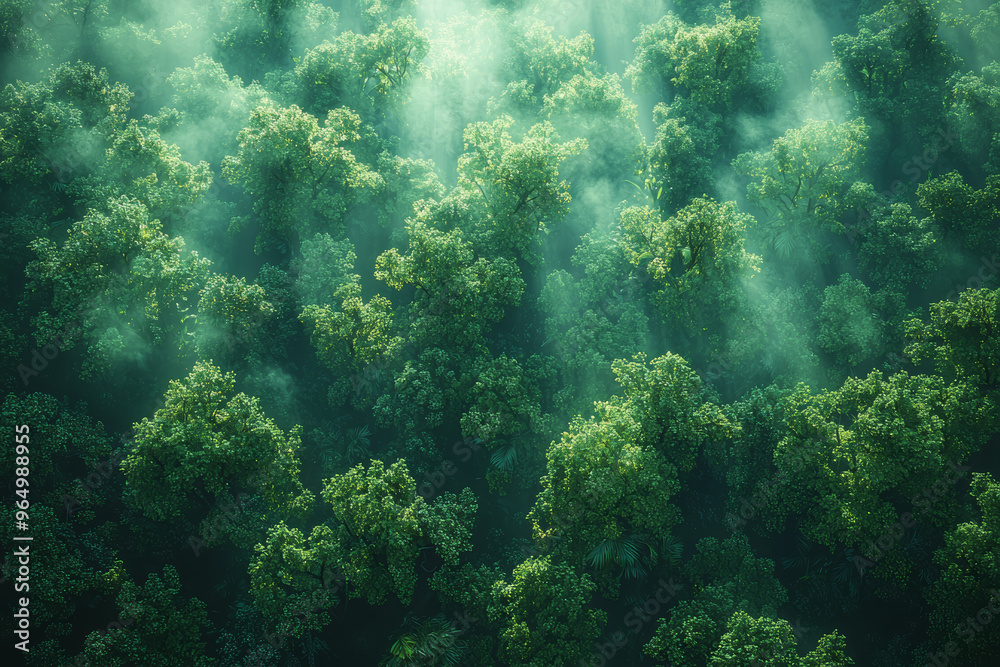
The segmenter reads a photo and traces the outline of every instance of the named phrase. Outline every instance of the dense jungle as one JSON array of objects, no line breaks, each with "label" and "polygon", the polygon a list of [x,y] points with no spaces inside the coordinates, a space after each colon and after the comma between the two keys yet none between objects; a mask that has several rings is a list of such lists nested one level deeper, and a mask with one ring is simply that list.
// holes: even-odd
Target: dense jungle
[{"label": "dense jungle", "polygon": [[981,0],[0,0],[0,431],[3,435],[0,577],[6,664],[51,667],[461,667],[996,667],[1000,656],[1000,2]]}]

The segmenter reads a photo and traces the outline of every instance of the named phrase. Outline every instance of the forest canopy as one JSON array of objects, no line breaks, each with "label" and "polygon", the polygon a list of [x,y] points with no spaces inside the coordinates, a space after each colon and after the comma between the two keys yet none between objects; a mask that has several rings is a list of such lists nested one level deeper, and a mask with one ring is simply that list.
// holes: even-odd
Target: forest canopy
[{"label": "forest canopy", "polygon": [[15,663],[45,667],[377,665],[381,667],[773,666],[984,667],[1000,664],[1000,124],[1000,3],[989,0],[177,0],[0,0],[0,353],[4,452],[2,599],[13,620],[4,636]]}]

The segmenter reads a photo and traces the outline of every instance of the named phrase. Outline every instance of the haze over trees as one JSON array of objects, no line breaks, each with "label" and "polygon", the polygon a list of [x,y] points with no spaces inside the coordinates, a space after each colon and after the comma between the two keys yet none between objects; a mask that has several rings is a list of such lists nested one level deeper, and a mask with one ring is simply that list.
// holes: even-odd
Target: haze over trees
[{"label": "haze over trees", "polygon": [[0,561],[5,606],[30,609],[30,636],[6,635],[18,663],[45,667],[378,665],[382,667],[821,666],[1000,665],[1000,486],[1000,61],[1000,4],[989,0],[619,0],[225,0],[218,3],[0,0],[0,353],[5,451],[2,538],[30,537],[30,589],[14,589],[23,566],[13,554]]}]

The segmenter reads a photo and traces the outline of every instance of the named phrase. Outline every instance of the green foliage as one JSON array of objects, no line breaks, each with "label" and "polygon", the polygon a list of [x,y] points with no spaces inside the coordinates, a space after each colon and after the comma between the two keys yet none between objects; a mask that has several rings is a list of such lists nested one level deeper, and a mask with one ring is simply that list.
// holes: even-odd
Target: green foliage
[{"label": "green foliage", "polygon": [[744,244],[747,230],[756,224],[752,216],[739,212],[734,202],[719,203],[711,199],[698,198],[667,220],[662,220],[658,212],[648,207],[631,207],[622,212],[620,223],[621,233],[620,242],[628,260],[632,265],[645,269],[663,288],[655,295],[655,303],[667,320],[678,318],[689,331],[696,332],[698,324],[714,323],[720,318],[733,313],[742,304],[742,283],[759,271],[760,257],[746,252]]},{"label": "green foliage", "polygon": [[858,256],[859,262],[879,286],[905,289],[911,286],[925,288],[942,263],[943,255],[937,236],[937,226],[931,218],[919,219],[912,215],[910,206],[903,203],[894,203],[886,207],[880,207],[875,210],[871,224],[862,231]]},{"label": "green foliage", "polygon": [[[172,520],[200,507],[203,514],[213,506],[232,501],[238,493],[260,485],[261,493],[275,509],[295,513],[307,508],[312,494],[304,491],[298,479],[298,463],[295,453],[299,445],[299,427],[286,436],[260,409],[258,400],[240,393],[233,396],[234,378],[231,373],[225,375],[209,362],[198,362],[185,380],[171,382],[165,396],[165,407],[157,412],[152,420],[145,418],[137,425],[135,446],[123,463],[126,480],[125,501],[150,519],[158,521]],[[269,477],[262,483],[265,468]]]},{"label": "green foliage", "polygon": [[1000,235],[997,231],[997,223],[1000,219],[1000,174],[988,177],[984,189],[977,190],[968,185],[956,170],[945,175],[928,180],[918,186],[916,193],[921,206],[929,211],[946,236],[957,235],[968,247],[976,252],[993,253],[1000,249]]},{"label": "green foliage", "polygon": [[149,212],[150,216],[169,221],[177,218],[199,200],[210,185],[212,178],[209,166],[204,160],[196,166],[182,160],[178,147],[163,140],[157,130],[132,120],[116,131],[102,163],[98,164],[91,174],[84,175],[74,180],[68,189],[71,196],[91,207],[101,207],[107,199],[126,197],[139,201]]},{"label": "green foliage", "polygon": [[86,351],[82,373],[85,377],[105,372],[118,360],[139,360],[149,352],[148,348],[169,340],[165,334],[178,326],[187,303],[202,285],[211,262],[194,252],[185,252],[183,238],[164,235],[158,220],[150,220],[144,205],[132,199],[122,197],[108,202],[102,211],[91,209],[81,222],[74,223],[61,247],[47,238],[39,238],[30,246],[39,258],[27,267],[28,291],[46,306],[33,321],[39,346],[47,344],[60,332],[71,332],[81,307],[85,303],[79,333],[62,337],[62,349],[73,349],[82,339]]},{"label": "green foliage", "polygon": [[861,362],[881,355],[884,347],[884,324],[876,307],[876,301],[866,285],[859,280],[853,279],[847,274],[843,274],[837,284],[826,288],[821,306],[817,316],[818,337],[817,342],[822,349],[853,369]]},{"label": "green foliage", "polygon": [[924,359],[932,359],[939,373],[951,378],[959,378],[983,390],[995,390],[1000,382],[999,352],[1000,348],[1000,290],[968,289],[960,293],[957,301],[942,301],[931,304],[928,323],[914,318],[906,322],[906,333],[909,343],[905,351],[917,364]]},{"label": "green foliage", "polygon": [[540,116],[551,122],[558,136],[572,140],[583,139],[588,147],[576,158],[568,158],[567,165],[571,181],[605,177],[617,178],[621,174],[634,171],[642,159],[643,139],[637,124],[637,107],[626,96],[617,75],[607,74],[601,77],[587,71],[574,76],[550,95],[545,96]]},{"label": "green foliage", "polygon": [[531,95],[538,100],[557,91],[563,83],[570,81],[575,76],[588,74],[594,50],[594,38],[584,32],[572,38],[553,34],[553,27],[534,17],[529,17],[513,23],[509,37],[512,53],[508,66],[507,81],[526,83]]},{"label": "green foliage", "polygon": [[740,19],[728,12],[718,13],[712,24],[688,25],[669,12],[655,24],[642,26],[639,36],[634,39],[637,46],[635,59],[629,64],[626,74],[640,90],[648,90],[658,83],[671,83],[689,95],[691,99],[720,113],[732,111],[736,107],[746,103],[749,93],[754,93],[754,75],[761,74],[756,66],[761,57],[757,46],[760,18],[748,16]]},{"label": "green foliage", "polygon": [[265,326],[276,310],[266,299],[266,291],[256,284],[247,284],[244,279],[216,274],[211,277],[201,291],[198,306],[198,317],[199,329],[195,337],[201,359],[215,358],[220,360],[226,356],[223,346],[231,353],[234,347],[240,347],[258,357],[264,350]]},{"label": "green foliage", "polygon": [[[730,618],[741,615],[770,617],[787,600],[787,595],[773,574],[774,564],[772,560],[755,558],[746,537],[739,535],[720,542],[714,538],[704,538],[698,542],[695,555],[684,568],[685,580],[691,582],[693,599],[680,601],[667,619],[661,619],[653,637],[643,650],[649,656],[678,665],[692,665],[721,664],[745,664],[723,661],[731,647],[732,638],[726,640],[726,632],[732,629]],[[792,628],[782,621],[789,634]]]},{"label": "green foliage", "polygon": [[647,186],[655,195],[655,199],[662,213],[670,216],[696,196],[709,194],[713,189],[711,174],[711,158],[719,147],[722,132],[720,128],[722,117],[701,104],[678,98],[671,105],[657,104],[653,111],[656,130],[654,142],[648,149],[648,160],[651,179]]},{"label": "green foliage", "polygon": [[997,659],[998,655],[998,628],[989,623],[969,624],[968,619],[976,617],[983,619],[980,610],[991,605],[995,607],[1000,587],[1000,563],[995,545],[1000,537],[1000,487],[989,473],[973,473],[970,492],[978,507],[979,521],[969,521],[957,524],[945,534],[944,545],[934,553],[933,562],[941,568],[941,576],[925,590],[925,597],[933,607],[930,614],[931,640],[944,640],[957,632],[965,645],[965,650],[984,659]]},{"label": "green foliage", "polygon": [[373,460],[367,471],[362,464],[325,481],[322,497],[331,505],[340,524],[335,539],[343,550],[343,569],[353,597],[363,597],[371,604],[380,604],[389,592],[393,592],[406,604],[411,599],[416,583],[415,563],[423,546],[432,546],[448,562],[456,566],[460,552],[471,550],[472,519],[478,506],[471,490],[465,488],[459,496],[443,493],[430,505],[416,494],[416,484],[408,472],[404,461],[400,460],[386,468],[380,460]]},{"label": "green foliage", "polygon": [[[840,388],[813,396],[803,384],[783,402],[790,434],[781,440],[773,454],[782,483],[777,486],[775,497],[761,514],[769,529],[778,530],[787,517],[798,517],[797,524],[806,536],[834,550],[838,544],[859,547],[877,539],[885,532],[885,524],[893,525],[901,512],[895,508],[917,502],[916,520],[942,526],[954,510],[954,487],[944,483],[954,478],[953,466],[964,460],[983,438],[990,421],[990,408],[965,383],[946,384],[939,376],[909,375],[902,370],[886,378],[876,370],[863,379],[849,378]],[[935,487],[945,490],[936,502],[919,501],[924,489]]]},{"label": "green foliage", "polygon": [[[1000,131],[1000,63],[995,60],[982,68],[980,77],[972,73],[956,74],[951,81],[952,87],[946,99],[948,107],[948,118],[958,134],[961,149],[972,158],[971,163],[982,163],[989,147]],[[1000,13],[994,3],[993,8],[995,26]],[[994,174],[1000,164],[993,162]],[[980,34],[985,34],[986,30],[982,30]]]},{"label": "green foliage", "polygon": [[382,186],[380,177],[359,161],[353,151],[362,139],[362,122],[359,116],[345,108],[331,110],[321,126],[315,118],[294,105],[290,107],[259,106],[252,112],[248,125],[239,133],[239,153],[225,157],[222,175],[231,182],[239,184],[254,201],[253,210],[259,219],[263,232],[258,238],[258,252],[273,239],[297,239],[325,231],[342,232],[345,215],[354,204],[366,201]]},{"label": "green foliage", "polygon": [[422,61],[428,55],[429,45],[426,33],[418,28],[414,17],[404,17],[379,25],[369,35],[360,35],[350,31],[340,33],[334,38],[308,50],[294,69],[296,85],[295,97],[306,111],[318,115],[337,107],[348,107],[368,119],[377,113],[384,113],[406,101],[403,92],[405,84],[422,70]]},{"label": "green foliage", "polygon": [[545,122],[532,126],[521,142],[515,142],[508,132],[514,120],[507,116],[503,116],[492,123],[481,122],[470,125],[463,133],[466,151],[458,161],[459,187],[470,193],[478,193],[486,217],[477,220],[476,235],[495,252],[526,254],[536,237],[561,220],[566,213],[570,199],[567,181],[559,181],[559,165],[568,157],[578,153],[587,147],[587,140],[579,139],[561,144],[552,124]]},{"label": "green foliage", "polygon": [[420,622],[412,616],[408,616],[402,627],[398,632],[389,650],[389,655],[380,662],[380,667],[420,667],[426,665],[437,665],[457,667],[463,654],[464,642],[457,639],[461,630],[446,622],[442,614]]},{"label": "green foliage", "polygon": [[774,141],[771,151],[742,153],[733,162],[734,170],[752,180],[747,186],[747,198],[766,213],[765,237],[780,259],[787,260],[796,252],[801,252],[816,229],[841,230],[838,218],[842,209],[841,198],[851,184],[858,179],[860,167],[864,163],[869,131],[862,118],[836,125],[833,121],[808,121],[800,128],[791,129]]},{"label": "green foliage", "polygon": [[310,334],[310,339],[322,363],[332,371],[346,373],[361,373],[367,365],[381,360],[393,358],[403,341],[400,337],[392,335],[394,330],[392,306],[388,299],[379,295],[373,297],[367,304],[362,300],[360,283],[355,280],[343,283],[334,294],[334,301],[340,301],[340,307],[336,311],[333,306],[307,305],[298,318],[306,327]]},{"label": "green foliage", "polygon": [[375,277],[398,291],[408,284],[417,287],[417,294],[410,308],[410,340],[419,347],[448,344],[464,347],[475,344],[486,332],[489,326],[503,317],[505,307],[519,304],[525,287],[520,270],[514,262],[504,257],[489,259],[477,255],[471,243],[465,240],[462,230],[439,231],[419,218],[408,223],[409,253],[403,256],[394,248],[382,253],[376,261]]},{"label": "green foliage", "polygon": [[[255,554],[248,569],[251,594],[273,631],[279,635],[295,638],[311,630],[320,630],[330,621],[326,611],[339,602],[338,592],[342,578],[341,569],[345,556],[344,550],[330,527],[326,525],[314,526],[308,539],[297,528],[289,528],[282,520],[268,531],[265,543],[256,545]],[[298,612],[303,609],[311,609],[315,613],[303,614]]]},{"label": "green foliage", "polygon": [[[876,11],[859,18],[857,35],[845,34],[834,37],[832,43],[834,59],[813,76],[815,83],[826,90],[855,96],[861,115],[899,122],[914,116],[924,121],[918,114],[929,112],[934,123],[934,105],[925,104],[927,99],[940,99],[941,92],[939,83],[960,61],[948,45],[937,36],[939,17],[927,2],[910,0],[891,0]],[[912,108],[919,105],[925,109]]]},{"label": "green foliage", "polygon": [[74,64],[65,63],[50,70],[46,80],[35,84],[7,84],[0,97],[0,178],[9,183],[28,182],[37,186],[48,176],[62,183],[69,182],[79,167],[88,168],[98,161],[97,155],[106,145],[106,141],[125,125],[125,117],[132,94],[126,85],[111,82],[106,70],[96,68],[91,64],[78,61]]},{"label": "green foliage", "polygon": [[174,566],[165,565],[161,577],[151,572],[142,588],[127,578],[121,583],[117,598],[121,618],[129,623],[122,628],[106,634],[92,633],[86,638],[83,651],[78,657],[84,664],[105,665],[116,667],[138,664],[161,667],[179,664],[188,664],[198,667],[207,667],[217,664],[215,660],[205,656],[205,644],[201,638],[202,629],[210,626],[205,603],[197,599],[185,599],[180,596],[180,580]]},{"label": "green foliage", "polygon": [[549,557],[529,558],[515,568],[511,582],[501,581],[494,584],[492,601],[488,609],[489,621],[500,624],[499,642],[501,659],[536,666],[568,667],[589,656],[592,651],[592,646],[607,618],[606,612],[588,609],[587,605],[596,587],[587,575],[578,575],[572,567],[553,563]]}]

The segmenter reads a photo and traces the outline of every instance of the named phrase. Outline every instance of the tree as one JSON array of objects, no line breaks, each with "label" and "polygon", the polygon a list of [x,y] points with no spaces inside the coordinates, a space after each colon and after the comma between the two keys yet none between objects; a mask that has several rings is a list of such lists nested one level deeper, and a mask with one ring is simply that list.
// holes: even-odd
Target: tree
[{"label": "tree", "polygon": [[30,463],[33,502],[55,508],[66,506],[66,520],[82,506],[87,509],[82,516],[91,515],[94,509],[113,497],[104,483],[113,474],[115,467],[111,441],[101,422],[93,423],[87,415],[83,405],[72,407],[47,394],[33,393],[20,396],[9,393],[0,405],[0,425],[11,433],[21,433],[20,425],[27,426],[26,438],[16,437],[17,441],[26,442],[23,453],[16,451],[12,444],[12,455],[5,460],[4,470],[10,480],[15,480],[15,468],[24,467],[16,462],[19,456],[27,456]]},{"label": "tree", "polygon": [[[330,621],[325,611],[339,603],[339,589],[343,580],[342,567],[345,555],[330,526],[321,524],[313,527],[308,539],[296,528],[290,528],[282,521],[269,529],[265,542],[254,547],[255,552],[248,569],[250,577],[250,590],[255,602],[269,622],[271,631],[280,637],[296,638],[310,630],[321,630]],[[305,609],[318,613],[302,614]]]},{"label": "tree", "polygon": [[672,48],[677,35],[687,26],[675,13],[669,11],[654,24],[641,25],[639,34],[634,40],[637,54],[626,70],[625,76],[631,80],[635,89],[640,92],[649,92],[659,87],[667,88],[664,92],[669,92],[673,77],[674,55]]},{"label": "tree", "polygon": [[881,356],[885,343],[884,323],[879,314],[875,298],[863,282],[851,278],[849,274],[843,274],[838,283],[825,288],[823,302],[817,315],[818,335],[817,342],[821,348],[840,362],[853,369],[863,361]]},{"label": "tree", "polygon": [[752,179],[747,188],[748,199],[762,209],[767,216],[765,230],[767,240],[781,259],[789,259],[795,249],[811,238],[818,229],[843,230],[837,219],[842,209],[841,198],[851,183],[857,180],[868,142],[868,129],[862,118],[839,124],[809,120],[800,128],[790,130],[775,140],[771,152],[750,152],[739,155],[733,162],[734,170]]},{"label": "tree", "polygon": [[586,574],[578,575],[572,567],[552,562],[549,557],[529,558],[515,568],[511,582],[502,581],[494,584],[493,599],[488,611],[490,621],[501,623],[499,638],[501,659],[534,667],[566,667],[574,665],[591,654],[592,646],[607,618],[606,613],[586,608],[596,587]]},{"label": "tree", "polygon": [[403,367],[395,376],[393,390],[379,397],[375,409],[376,418],[384,427],[395,426],[400,433],[422,433],[438,427],[460,416],[466,382],[462,382],[462,367],[467,355],[436,347],[430,347],[419,352],[416,359],[406,361]]},{"label": "tree", "polygon": [[184,306],[203,285],[210,261],[199,257],[196,252],[185,252],[183,237],[170,238],[163,233],[159,220],[150,220],[145,207],[134,199],[122,197],[107,201],[102,210],[91,209],[82,221],[74,223],[61,247],[44,237],[30,244],[37,257],[26,269],[30,299],[42,302],[44,309],[32,319],[39,345],[49,344],[59,332],[71,331],[78,315],[83,319],[78,333],[62,337],[62,349],[73,349],[81,340],[86,344],[82,375],[87,377],[104,372],[121,359],[139,359],[167,338],[164,334],[179,326]]},{"label": "tree", "polygon": [[419,347],[445,343],[469,346],[478,341],[490,325],[503,317],[505,307],[518,304],[525,287],[517,264],[506,258],[488,259],[477,254],[460,229],[440,231],[421,219],[431,215],[429,211],[406,226],[409,237],[409,254],[402,255],[394,248],[382,253],[376,261],[375,277],[398,291],[406,285],[415,285],[417,293],[410,307],[410,340]]},{"label": "tree", "polygon": [[596,178],[619,180],[621,174],[634,172],[641,161],[643,150],[643,138],[637,123],[637,106],[626,97],[617,75],[607,74],[601,77],[587,71],[574,76],[551,94],[545,96],[540,115],[551,123],[559,136],[570,140],[583,139],[587,147],[578,157],[567,159],[566,166],[570,182],[588,182]]},{"label": "tree", "polygon": [[[171,99],[172,107],[156,116],[161,135],[180,146],[184,155],[198,154],[213,165],[219,165],[226,155],[238,153],[239,146],[237,137],[230,129],[234,127],[247,127],[253,109],[267,104],[268,92],[256,82],[245,86],[239,76],[229,75],[221,63],[204,54],[195,57],[191,67],[177,67],[167,78],[166,82],[174,92]],[[200,141],[186,130],[195,127],[218,139],[213,142]],[[176,110],[176,120],[172,120],[166,115]]]},{"label": "tree", "polygon": [[258,357],[265,351],[266,325],[275,313],[275,307],[266,300],[266,291],[257,284],[247,284],[243,278],[215,274],[207,282],[205,287],[201,290],[198,305],[198,328],[195,338],[201,359],[235,358],[240,353]]},{"label": "tree", "polygon": [[[393,335],[393,313],[390,301],[381,295],[376,295],[366,305],[361,298],[361,288],[359,282],[351,281],[343,284],[334,294],[334,299],[341,302],[338,311],[331,306],[307,305],[298,318],[306,327],[310,334],[310,339],[324,365],[333,371],[356,376],[364,372],[365,368],[376,362],[394,358],[401,347],[403,339]],[[342,404],[346,389],[341,382],[331,390],[331,400],[335,403]]]},{"label": "tree", "polygon": [[316,42],[320,36],[334,32],[339,17],[337,13],[319,4],[297,0],[228,0],[218,8],[220,30],[212,38],[217,51],[224,59],[223,64],[247,79],[262,80],[265,73],[277,68],[291,66],[290,51],[300,52],[303,48]]},{"label": "tree", "polygon": [[558,556],[576,566],[604,540],[616,540],[627,534],[661,535],[679,521],[679,512],[668,500],[680,490],[679,473],[690,471],[705,443],[731,436],[738,428],[724,417],[718,406],[704,401],[701,382],[683,359],[669,352],[646,365],[643,354],[636,355],[633,361],[616,360],[612,367],[624,394],[596,404],[596,415],[587,421],[578,415],[572,420],[569,431],[550,446],[542,489],[530,514],[536,540],[562,540],[555,546]]},{"label": "tree", "polygon": [[336,240],[328,234],[317,234],[311,239],[303,240],[300,250],[300,258],[293,260],[293,272],[296,277],[294,286],[302,306],[315,305],[319,306],[336,303],[335,295],[340,288],[349,283],[360,281],[360,276],[353,273],[357,257],[352,243],[347,239]]},{"label": "tree", "polygon": [[553,94],[566,82],[575,76],[587,73],[593,66],[591,62],[594,45],[593,37],[584,32],[572,38],[553,36],[554,27],[534,18],[528,18],[521,21],[515,21],[509,30],[511,53],[507,66],[506,80],[517,83],[523,81],[531,95],[540,104],[543,96]]},{"label": "tree", "polygon": [[[0,535],[17,546],[12,549],[12,556],[3,562],[2,572],[5,583],[13,589],[17,584],[21,595],[30,596],[29,618],[32,624],[46,624],[48,637],[56,638],[68,636],[78,626],[81,614],[86,616],[87,592],[100,586],[101,566],[107,566],[106,557],[115,555],[117,525],[110,524],[87,531],[64,520],[57,501],[51,506],[42,502],[31,502],[27,511],[31,542],[18,542],[13,538],[27,535],[24,529],[18,529],[19,516],[26,513],[15,506],[19,496],[5,494],[7,501],[0,513],[0,517],[5,523]],[[29,577],[19,568],[25,559],[14,556],[26,543],[31,571]],[[43,597],[30,594],[43,587],[48,592]],[[32,639],[29,651],[34,652],[37,644]]]},{"label": "tree", "polygon": [[673,215],[676,211],[690,202],[693,197],[710,193],[714,188],[711,175],[711,159],[717,152],[721,138],[721,116],[710,111],[703,105],[678,98],[671,105],[657,104],[654,110],[654,120],[656,131],[654,143],[648,148],[649,182],[645,184],[663,215]]},{"label": "tree", "polygon": [[339,33],[332,41],[327,41],[307,51],[295,68],[296,90],[295,95],[306,111],[318,115],[337,107],[347,107],[364,117],[372,120],[395,109],[405,100],[403,91],[407,82],[422,71],[422,62],[429,52],[429,42],[425,33],[418,28],[414,18],[405,16],[377,26],[370,35],[358,35],[351,31]]},{"label": "tree", "polygon": [[473,363],[473,367],[465,376],[470,387],[462,393],[470,407],[461,420],[462,432],[489,442],[501,436],[518,436],[528,431],[540,418],[540,397],[519,361],[502,355],[496,358],[478,357]]},{"label": "tree", "polygon": [[[610,367],[613,360],[623,358],[636,349],[643,349],[648,331],[648,318],[635,304],[628,301],[621,291],[613,291],[613,296],[603,303],[594,303],[584,299],[585,285],[576,283],[570,274],[560,269],[549,274],[538,301],[539,310],[546,314],[544,328],[546,345],[551,344],[562,366],[563,387],[557,399],[569,416],[590,407],[594,400],[610,394],[614,389],[614,377]],[[611,252],[618,251],[617,245],[611,245]]]},{"label": "tree", "polygon": [[960,293],[957,301],[941,301],[930,305],[930,315],[928,323],[914,318],[906,322],[906,335],[910,342],[905,351],[917,364],[924,359],[933,359],[939,372],[951,378],[957,378],[986,391],[995,390],[1000,382],[1000,362],[998,358],[1000,345],[1000,290],[968,289]]},{"label": "tree", "polygon": [[[362,138],[362,121],[355,113],[343,108],[330,111],[321,127],[315,118],[293,105],[287,108],[262,106],[252,112],[249,125],[239,133],[239,153],[223,160],[223,177],[241,185],[254,200],[253,209],[260,221],[263,232],[258,238],[257,251],[261,252],[269,239],[286,239],[294,241],[303,236],[332,231],[339,237],[346,214],[353,205],[367,200],[376,189],[382,186],[380,177],[359,161],[353,152]],[[237,224],[246,224],[242,218]]]},{"label": "tree", "polygon": [[984,608],[995,607],[1000,597],[997,592],[1000,587],[1000,562],[994,545],[1000,537],[1000,487],[989,473],[973,473],[970,492],[978,507],[979,520],[959,523],[946,532],[943,546],[934,553],[933,562],[941,568],[941,576],[925,592],[925,598],[932,606],[930,615],[931,635],[927,645],[933,650],[949,637],[954,638],[956,632],[963,642],[962,649],[982,660],[999,659],[997,626],[982,621]]},{"label": "tree", "polygon": [[469,192],[478,192],[486,216],[476,220],[476,234],[484,240],[494,253],[503,254],[512,251],[527,255],[531,242],[542,232],[563,218],[570,198],[566,181],[559,181],[559,166],[562,161],[586,148],[586,141],[579,139],[561,144],[551,124],[545,122],[532,126],[521,142],[515,143],[507,131],[514,121],[508,116],[503,116],[492,123],[480,122],[471,125],[462,133],[467,152],[458,159],[459,187]]},{"label": "tree", "polygon": [[[995,61],[982,68],[980,76],[970,73],[953,75],[951,89],[947,97],[948,117],[958,134],[961,148],[969,157],[970,165],[978,165],[987,161],[989,147],[995,142],[1000,131],[1000,62]],[[1000,165],[994,162],[992,166],[995,174]],[[1000,13],[994,3],[994,12],[1000,17]]]},{"label": "tree", "polygon": [[203,628],[210,627],[205,603],[195,598],[186,600],[180,596],[180,582],[176,569],[170,565],[164,565],[162,575],[151,573],[142,587],[138,586],[130,580],[120,564],[107,575],[110,585],[117,589],[117,605],[120,610],[119,616],[127,623],[124,627],[105,634],[90,633],[85,640],[83,652],[77,657],[85,664],[97,664],[118,667],[135,664],[163,667],[179,664],[188,664],[198,667],[209,667],[216,664],[214,659],[205,656],[205,644],[201,639]]},{"label": "tree", "polygon": [[684,325],[692,332],[699,323],[711,322],[735,311],[741,304],[742,281],[751,278],[759,269],[760,257],[746,252],[744,245],[746,231],[756,222],[750,215],[739,212],[734,202],[719,203],[711,199],[698,198],[670,218],[663,221],[658,212],[648,207],[632,207],[622,212],[620,223],[621,232],[620,243],[632,266],[643,267],[663,287],[655,296],[655,303],[665,317],[679,317]]},{"label": "tree", "polygon": [[879,286],[902,290],[912,285],[925,288],[942,263],[942,251],[938,239],[938,227],[933,218],[919,219],[911,214],[911,208],[908,204],[897,202],[884,206],[876,205],[876,196],[870,184],[856,183],[851,188],[849,197],[853,195],[865,209],[873,209],[870,224],[861,230],[858,256],[859,262]]},{"label": "tree", "polygon": [[817,85],[840,94],[853,95],[857,103],[858,115],[884,122],[891,135],[900,136],[900,127],[930,128],[933,133],[942,120],[940,106],[933,104],[920,104],[920,100],[941,99],[944,92],[940,84],[960,61],[947,44],[937,36],[940,20],[935,9],[921,0],[892,0],[875,12],[859,17],[857,35],[845,34],[834,37],[832,43],[834,59],[813,76]]},{"label": "tree", "polygon": [[405,461],[400,460],[386,468],[380,460],[373,460],[368,470],[360,465],[325,481],[322,496],[331,506],[340,524],[335,538],[344,551],[344,572],[353,597],[364,597],[371,605],[380,604],[391,590],[406,604],[410,603],[417,578],[413,568],[423,546],[431,546],[449,563],[457,566],[459,553],[471,550],[472,518],[478,509],[475,497],[468,487],[459,495],[443,494],[430,504],[416,494],[416,484],[407,471]]},{"label": "tree", "polygon": [[50,70],[47,79],[36,84],[7,84],[0,98],[0,177],[9,183],[29,183],[38,187],[48,176],[53,182],[64,184],[99,160],[99,155],[106,146],[105,141],[124,125],[132,94],[126,85],[111,82],[106,70],[94,68],[90,63],[65,63]]},{"label": "tree", "polygon": [[715,538],[703,538],[696,544],[696,553],[683,568],[686,582],[690,581],[693,599],[680,601],[667,619],[661,618],[653,637],[644,650],[647,655],[676,665],[703,665],[714,664],[712,655],[721,647],[720,658],[726,654],[728,642],[724,640],[732,618],[741,613],[754,617],[772,617],[788,596],[773,574],[774,564],[770,559],[755,558],[746,536],[740,535],[720,541]]},{"label": "tree", "polygon": [[[946,384],[939,376],[909,375],[902,370],[886,378],[876,370],[863,379],[848,378],[840,388],[813,396],[803,384],[785,400],[786,420],[790,434],[781,440],[773,454],[781,484],[775,486],[774,499],[761,516],[769,530],[778,530],[789,517],[799,517],[797,524],[805,536],[835,550],[838,544],[861,549],[870,560],[879,558],[873,545],[903,512],[916,505],[915,520],[941,526],[954,508],[954,492],[942,482],[956,478],[952,469],[974,451],[989,429],[990,407],[967,385],[960,383]],[[920,501],[925,490],[934,488],[937,502]]]},{"label": "tree", "polygon": [[800,658],[796,652],[796,641],[793,635],[793,628],[787,621],[770,618],[754,618],[739,610],[729,620],[726,631],[712,655],[710,664],[714,667],[733,667],[749,665],[816,667],[849,667],[855,663],[846,653],[846,639],[836,631],[821,637],[819,645],[805,657]]},{"label": "tree", "polygon": [[669,11],[656,25],[643,26],[636,40],[636,57],[626,70],[626,76],[632,79],[640,90],[648,90],[656,83],[670,82],[688,94],[691,99],[719,113],[727,113],[756,97],[754,86],[764,79],[772,89],[777,88],[773,71],[764,76],[757,66],[761,56],[757,46],[760,18],[748,16],[739,20],[731,13],[719,13],[712,24],[689,26]]},{"label": "tree", "polygon": [[294,428],[287,436],[261,411],[258,400],[241,393],[232,396],[235,380],[232,373],[224,374],[209,362],[198,362],[186,379],[171,382],[165,396],[165,407],[157,411],[152,420],[145,418],[137,425],[135,446],[122,465],[126,478],[125,501],[153,521],[175,520],[200,507],[202,514],[234,501],[238,493],[257,488],[273,509],[293,514],[303,511],[311,503],[311,493],[304,491],[298,479],[298,462],[295,453],[299,445],[299,427]]},{"label": "tree", "polygon": [[204,161],[194,166],[182,160],[178,148],[163,141],[156,130],[141,126],[134,120],[116,132],[103,162],[91,174],[75,179],[68,189],[74,198],[91,206],[99,206],[109,199],[124,196],[135,199],[146,207],[151,217],[167,220],[175,218],[199,200],[210,185],[212,177],[208,164]]},{"label": "tree", "polygon": [[978,190],[968,185],[956,170],[943,176],[929,179],[918,186],[916,194],[921,207],[930,212],[942,231],[945,238],[957,236],[969,248],[978,252],[992,253],[1000,248],[1000,235],[997,231],[997,224],[1000,219],[1000,173],[987,177],[985,187]]}]

